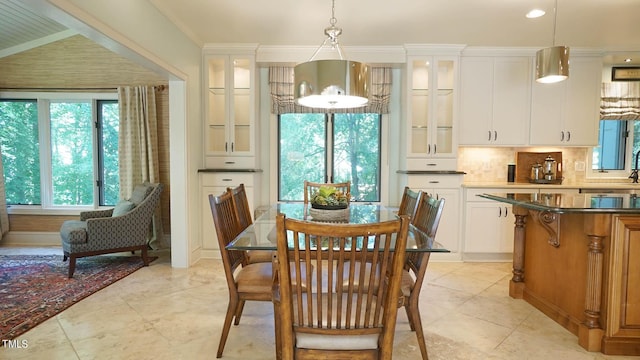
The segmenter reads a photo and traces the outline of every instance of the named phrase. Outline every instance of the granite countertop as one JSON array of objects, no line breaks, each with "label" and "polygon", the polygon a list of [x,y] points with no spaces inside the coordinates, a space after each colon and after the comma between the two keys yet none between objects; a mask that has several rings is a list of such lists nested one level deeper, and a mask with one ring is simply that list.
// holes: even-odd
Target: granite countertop
[{"label": "granite countertop", "polygon": [[550,192],[550,193],[519,194],[505,193],[489,193],[477,195],[484,198],[523,207],[528,209],[540,211],[548,211],[554,213],[609,213],[640,214],[640,198],[635,194],[585,193],[571,194]]},{"label": "granite countertop", "polygon": [[525,182],[508,182],[504,181],[488,182],[465,182],[461,185],[466,188],[499,188],[503,189],[514,188],[539,189],[609,189],[613,190],[620,189],[634,189],[640,191],[640,184],[631,182],[631,179],[628,182],[621,180],[617,182],[583,182],[579,183],[569,182],[565,182],[561,184],[540,184]]}]

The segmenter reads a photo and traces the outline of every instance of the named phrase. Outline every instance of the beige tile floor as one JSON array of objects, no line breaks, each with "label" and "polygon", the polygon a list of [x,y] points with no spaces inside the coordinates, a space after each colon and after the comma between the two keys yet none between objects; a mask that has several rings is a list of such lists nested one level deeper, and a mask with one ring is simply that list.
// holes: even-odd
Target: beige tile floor
[{"label": "beige tile floor", "polygon": [[[219,260],[202,260],[189,269],[171,268],[168,253],[159,253],[160,258],[147,267],[85,299],[19,337],[28,344],[26,348],[0,348],[0,359],[214,359],[228,298],[222,265]],[[421,298],[421,311],[431,360],[451,359],[629,359],[633,357],[609,356],[587,352],[578,345],[575,336],[523,301],[508,297],[509,263],[457,263],[432,261],[429,265],[428,274]],[[272,307],[270,303],[251,302],[246,304],[240,325],[232,327],[222,359],[274,359],[274,341]],[[419,359],[420,354],[414,334],[410,331],[404,311],[400,311],[396,331],[394,359]],[[0,247],[0,253],[59,253],[60,249],[21,249]]]}]

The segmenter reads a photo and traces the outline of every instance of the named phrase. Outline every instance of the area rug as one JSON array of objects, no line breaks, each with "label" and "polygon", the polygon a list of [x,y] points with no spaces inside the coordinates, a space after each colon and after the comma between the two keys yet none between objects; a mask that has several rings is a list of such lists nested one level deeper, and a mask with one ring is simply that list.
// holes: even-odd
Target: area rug
[{"label": "area rug", "polygon": [[[61,255],[0,255],[0,340],[11,340],[22,334],[88,296],[114,283],[144,266],[141,256],[96,256],[77,259],[75,272],[72,279],[68,279],[68,261],[63,263]],[[150,257],[151,262],[157,257]]]}]

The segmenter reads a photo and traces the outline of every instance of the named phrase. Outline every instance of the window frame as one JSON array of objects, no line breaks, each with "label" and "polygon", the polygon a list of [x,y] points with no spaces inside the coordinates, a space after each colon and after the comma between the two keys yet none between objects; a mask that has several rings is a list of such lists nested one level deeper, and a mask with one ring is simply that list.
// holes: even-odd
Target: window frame
[{"label": "window frame", "polygon": [[[385,200],[386,179],[384,175],[388,173],[387,149],[388,125],[388,115],[384,114],[375,114],[378,118],[379,130],[378,134],[379,148],[378,186],[379,190],[377,201],[366,201],[366,203],[381,203]],[[334,143],[335,139],[335,116],[342,113],[317,113],[324,116],[325,128],[325,156],[324,160],[325,174],[325,182],[335,182],[331,179],[340,182],[344,179],[333,179],[335,170],[333,160],[335,153]],[[280,115],[275,115],[275,143],[277,144],[275,154],[275,177],[276,181],[275,188],[275,201],[299,201],[297,200],[281,200],[280,195],[281,191],[280,186],[281,182],[280,161]]]},{"label": "window frame", "polygon": [[[593,170],[593,154],[595,147],[588,147],[587,156],[586,162],[587,166],[586,171],[586,179],[627,179],[634,168],[635,164],[635,154],[633,153],[634,141],[634,122],[639,120],[618,120],[619,121],[627,121],[626,140],[624,154],[625,154],[624,169],[618,170]],[[600,120],[603,121],[616,121],[614,120]],[[597,130],[600,131],[600,125]]]},{"label": "window frame", "polygon": [[[40,163],[41,204],[31,205],[22,205],[8,204],[7,211],[11,214],[37,214],[76,215],[83,211],[114,207],[111,205],[100,205],[100,189],[97,182],[99,177],[98,155],[100,151],[98,147],[98,138],[97,119],[98,101],[118,101],[118,94],[114,92],[66,92],[27,91],[23,92],[0,92],[0,100],[37,100],[38,116],[38,133],[40,145],[39,151]],[[92,122],[93,172],[94,170],[93,193],[94,204],[88,206],[52,205],[53,190],[52,179],[50,117],[50,106],[51,101],[62,102],[91,102],[92,110]]]}]

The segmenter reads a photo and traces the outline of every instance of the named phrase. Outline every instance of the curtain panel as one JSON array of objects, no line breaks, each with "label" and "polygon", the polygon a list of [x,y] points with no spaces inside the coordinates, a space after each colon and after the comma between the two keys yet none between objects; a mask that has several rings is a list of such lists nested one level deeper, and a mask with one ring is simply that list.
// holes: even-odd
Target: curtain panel
[{"label": "curtain panel", "polygon": [[5,185],[4,180],[4,175],[2,163],[2,157],[0,152],[0,241],[4,235],[9,231],[9,221],[6,203]]},{"label": "curtain panel", "polygon": [[600,119],[603,120],[640,120],[640,82],[613,82],[611,83],[602,83],[601,94]]},{"label": "curtain panel", "polygon": [[[158,152],[158,137],[155,92],[155,86],[134,86],[130,87],[118,87],[118,93],[120,113],[119,128],[119,161],[120,199],[129,199],[135,186],[146,181],[154,183],[160,182]],[[158,205],[153,220],[153,231],[148,244],[155,249],[165,247],[164,240],[162,224],[161,207]]]},{"label": "curtain panel", "polygon": [[358,108],[329,110],[325,109],[315,109],[297,105],[294,100],[294,67],[273,66],[269,68],[269,80],[272,102],[271,111],[273,114],[294,113],[374,113],[385,114],[389,112],[389,107],[392,78],[392,69],[389,67],[371,67],[371,73],[372,77],[370,87],[369,102],[366,106]]}]

